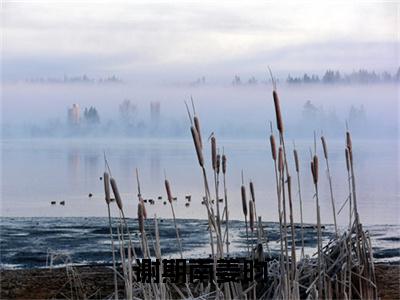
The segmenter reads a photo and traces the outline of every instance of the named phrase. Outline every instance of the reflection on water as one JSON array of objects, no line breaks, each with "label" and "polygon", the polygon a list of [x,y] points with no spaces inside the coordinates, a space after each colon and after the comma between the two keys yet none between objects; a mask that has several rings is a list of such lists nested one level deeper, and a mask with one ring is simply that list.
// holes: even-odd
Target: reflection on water
[{"label": "reflection on water", "polygon": [[[200,203],[204,193],[201,175],[191,140],[103,139],[84,140],[76,139],[51,139],[47,140],[2,140],[3,175],[2,194],[2,216],[106,216],[103,194],[103,184],[100,178],[104,170],[103,152],[105,152],[110,165],[112,174],[117,180],[128,215],[136,216],[136,186],[135,169],[139,168],[142,191],[145,198],[157,199],[161,195],[165,200],[165,193],[163,183],[165,170],[171,185],[173,193],[179,200],[175,203],[178,218],[205,218],[205,210]],[[398,152],[396,141],[381,141],[355,140],[354,145],[359,207],[362,221],[366,223],[399,223],[399,179],[397,170]],[[223,146],[228,157],[228,173],[227,178],[231,218],[241,219],[240,200],[241,171],[243,168],[246,182],[253,180],[256,190],[257,212],[266,221],[275,221],[277,209],[275,190],[275,180],[268,142],[263,140],[219,141],[219,146]],[[328,140],[330,155],[330,161],[336,204],[339,208],[347,197],[347,190],[343,140]],[[301,161],[301,178],[305,221],[315,222],[313,191],[309,171],[309,151],[312,141],[300,140],[296,142]],[[321,214],[325,223],[332,223],[330,207],[329,188],[327,180],[321,175]],[[149,205],[148,213],[170,218],[170,210],[165,207],[162,200],[157,200],[154,205]],[[298,218],[297,185],[293,187],[294,193],[295,218]],[[340,223],[345,224],[347,216],[346,207],[338,218]],[[185,207],[185,197],[188,193],[193,196],[189,207]],[[205,158],[209,157],[209,150],[206,146]],[[66,206],[60,206],[59,201],[66,201]],[[50,205],[50,201],[56,201],[57,205]],[[320,166],[323,175],[324,163]],[[290,155],[289,164],[293,163]],[[87,197],[90,192],[94,197]]]}]

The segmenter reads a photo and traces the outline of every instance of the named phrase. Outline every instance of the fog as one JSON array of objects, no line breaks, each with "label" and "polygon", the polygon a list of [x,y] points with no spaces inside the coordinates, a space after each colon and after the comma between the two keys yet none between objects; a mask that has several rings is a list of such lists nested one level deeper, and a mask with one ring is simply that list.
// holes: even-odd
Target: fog
[{"label": "fog", "polygon": [[[153,85],[145,84],[141,85],[127,82],[110,84],[60,84],[19,82],[21,83],[4,83],[2,93],[2,121],[3,137],[9,138],[22,137],[112,137],[117,136],[140,137],[188,137],[188,126],[189,122],[184,101],[190,102],[190,96],[193,97],[197,112],[201,119],[204,135],[214,132],[221,137],[236,138],[246,138],[263,137],[269,129],[269,122],[275,120],[270,83],[247,86],[233,86],[229,84],[206,84],[197,86],[186,84]],[[293,85],[281,83],[278,87],[286,127],[290,138],[301,137],[311,137],[314,130],[330,136],[342,136],[347,122],[354,135],[363,138],[396,138],[398,130],[399,100],[399,85],[395,83],[365,85],[321,84]],[[74,103],[79,105],[81,117],[79,126],[72,131],[68,122],[68,110]],[[122,118],[120,106],[124,100],[129,100],[134,109],[128,127]],[[100,121],[89,125],[83,120],[84,108],[95,107]],[[150,106],[151,102],[160,104],[159,114],[151,119]]]}]

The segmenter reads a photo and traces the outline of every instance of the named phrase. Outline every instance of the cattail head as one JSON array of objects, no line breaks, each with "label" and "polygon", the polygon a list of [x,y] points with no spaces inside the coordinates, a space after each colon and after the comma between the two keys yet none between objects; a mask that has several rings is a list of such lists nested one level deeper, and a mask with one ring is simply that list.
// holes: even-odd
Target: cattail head
[{"label": "cattail head", "polygon": [[109,204],[111,202],[110,191],[110,183],[109,174],[106,172],[104,172],[103,177],[104,184],[105,198],[107,204]]},{"label": "cattail head", "polygon": [[117,205],[118,206],[121,211],[123,207],[122,202],[118,189],[116,182],[114,179],[115,178],[110,178],[110,182],[111,186]]},{"label": "cattail head", "polygon": [[216,140],[214,136],[212,136],[211,139],[211,146],[212,162],[212,167],[215,172],[217,168],[217,153]]},{"label": "cattail head", "polygon": [[171,204],[173,199],[172,195],[169,182],[166,178],[165,182],[165,186],[167,194],[167,195],[168,200]]},{"label": "cattail head", "polygon": [[314,168],[313,174],[313,178],[314,184],[317,184],[318,182],[318,159],[317,155],[314,155],[313,160],[313,170]]},{"label": "cattail head", "polygon": [[139,229],[142,234],[144,233],[144,216],[143,203],[139,202],[138,205],[138,211],[137,209],[138,217],[138,221]]},{"label": "cattail head", "polygon": [[250,181],[249,186],[250,188],[251,200],[255,202],[255,197],[254,186],[252,181]]},{"label": "cattail head", "polygon": [[226,169],[227,159],[225,154],[223,154],[222,157],[222,170],[223,174],[226,174]]},{"label": "cattail head", "polygon": [[143,215],[144,219],[147,219],[147,213],[146,206],[145,206],[143,198],[140,196],[139,197],[139,201],[142,205],[143,211]]},{"label": "cattail head", "polygon": [[202,142],[201,133],[199,120],[197,116],[194,116],[194,124],[195,128],[198,133],[199,145],[202,150]]},{"label": "cattail head", "polygon": [[241,189],[242,205],[243,213],[246,217],[247,215],[247,207],[246,192],[244,184],[243,186],[242,184]]},{"label": "cattail head", "polygon": [[271,152],[273,160],[276,161],[277,156],[276,153],[276,147],[274,135],[271,134],[270,136]]},{"label": "cattail head", "polygon": [[350,161],[349,152],[348,148],[345,149],[346,165],[347,171],[350,171]]},{"label": "cattail head", "polygon": [[295,164],[295,168],[297,173],[299,172],[299,163],[298,154],[296,149],[293,150]]},{"label": "cattail head", "polygon": [[347,148],[348,149],[349,163],[351,167],[353,163],[353,156],[352,149]]},{"label": "cattail head", "polygon": [[200,136],[198,132],[195,127],[191,126],[191,131],[197,155],[200,166],[203,167],[204,165],[204,161],[202,152],[202,148],[201,143]]},{"label": "cattail head", "polygon": [[311,161],[310,166],[311,166],[311,170],[313,181],[314,183],[315,174],[314,176],[315,170],[314,169],[314,165],[313,161]]},{"label": "cattail head", "polygon": [[249,200],[249,218],[250,228],[253,233],[254,230],[254,202],[251,200]]},{"label": "cattail head", "polygon": [[328,155],[327,146],[324,136],[321,136],[321,140],[323,148],[324,155],[325,159],[328,159]]},{"label": "cattail head", "polygon": [[217,174],[221,173],[220,172],[221,159],[221,155],[219,154],[217,154]]},{"label": "cattail head", "polygon": [[283,150],[281,146],[279,147],[278,156],[278,168],[279,172],[283,173],[284,167],[283,154]]},{"label": "cattail head", "polygon": [[346,134],[346,145],[349,150],[349,152],[352,152],[352,143],[351,136],[349,131],[347,131]]},{"label": "cattail head", "polygon": [[283,124],[283,122],[281,114],[279,99],[277,92],[274,89],[273,93],[273,97],[275,109],[277,125],[278,131],[282,134],[284,129]]}]

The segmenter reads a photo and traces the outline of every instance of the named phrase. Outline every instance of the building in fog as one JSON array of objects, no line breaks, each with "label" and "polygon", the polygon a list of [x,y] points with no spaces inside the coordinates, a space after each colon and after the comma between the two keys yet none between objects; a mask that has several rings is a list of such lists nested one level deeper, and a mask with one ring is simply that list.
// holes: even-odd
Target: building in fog
[{"label": "building in fog", "polygon": [[74,103],[72,107],[68,109],[68,124],[71,125],[79,125],[80,121],[80,109],[78,105]]},{"label": "building in fog", "polygon": [[151,102],[150,105],[150,119],[153,125],[159,124],[158,123],[160,119],[160,103],[158,102]]}]

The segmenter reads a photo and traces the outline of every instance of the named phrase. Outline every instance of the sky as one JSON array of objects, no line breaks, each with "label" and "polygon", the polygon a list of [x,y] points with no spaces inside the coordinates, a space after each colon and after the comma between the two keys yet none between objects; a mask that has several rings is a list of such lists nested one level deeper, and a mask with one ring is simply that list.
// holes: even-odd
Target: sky
[{"label": "sky", "polygon": [[2,42],[2,77],[3,81],[24,79],[34,77],[61,77],[65,74],[70,75],[87,74],[93,76],[106,76],[113,74],[129,80],[148,80],[156,82],[176,82],[195,79],[203,75],[213,80],[232,78],[234,74],[253,75],[265,74],[266,66],[271,66],[276,73],[286,77],[288,73],[316,72],[320,73],[329,68],[350,71],[363,68],[395,72],[399,64],[399,41],[400,5],[398,1],[249,1],[220,1],[216,3],[204,1],[173,1],[167,2],[137,1],[3,1],[1,10]]}]

